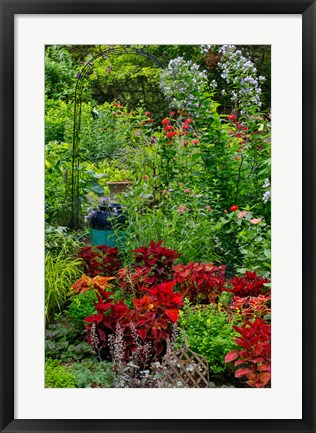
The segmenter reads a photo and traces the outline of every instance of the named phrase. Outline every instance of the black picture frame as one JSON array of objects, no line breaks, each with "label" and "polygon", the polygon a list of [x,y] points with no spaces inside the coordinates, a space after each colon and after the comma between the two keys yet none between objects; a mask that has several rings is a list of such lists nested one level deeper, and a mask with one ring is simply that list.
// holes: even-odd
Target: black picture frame
[{"label": "black picture frame", "polygon": [[[61,433],[76,432],[158,432],[270,432],[316,432],[315,421],[316,408],[315,389],[315,314],[316,308],[314,260],[315,238],[314,232],[315,184],[315,137],[316,119],[315,115],[316,69],[316,1],[294,0],[268,0],[264,1],[246,0],[241,1],[229,0],[168,1],[150,0],[85,1],[75,0],[64,1],[54,0],[27,1],[0,0],[1,64],[1,73],[0,162],[0,272],[1,291],[0,306],[1,339],[0,354],[0,432],[57,432]],[[302,14],[303,26],[303,273],[303,391],[303,418],[298,420],[274,419],[276,420],[258,419],[228,420],[221,419],[157,420],[45,420],[41,419],[25,420],[14,418],[14,245],[14,18],[15,14],[165,14],[179,14],[186,14]]]}]

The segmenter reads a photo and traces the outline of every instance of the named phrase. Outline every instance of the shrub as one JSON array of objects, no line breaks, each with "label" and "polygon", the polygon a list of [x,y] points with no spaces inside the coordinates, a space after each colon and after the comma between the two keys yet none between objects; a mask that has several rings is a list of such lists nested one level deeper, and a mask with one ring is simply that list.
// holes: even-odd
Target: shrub
[{"label": "shrub", "polygon": [[191,350],[203,356],[208,360],[211,374],[216,375],[228,373],[232,371],[224,362],[225,355],[237,347],[233,338],[236,334],[229,320],[228,314],[220,310],[217,306],[212,304],[205,306],[190,307],[187,302],[184,311],[180,313],[180,317],[179,324],[180,328],[184,329],[188,346]]},{"label": "shrub", "polygon": [[80,333],[84,331],[85,327],[84,319],[89,315],[93,315],[96,311],[92,301],[98,300],[93,290],[89,290],[74,296],[73,296],[68,307],[66,311],[66,315],[69,320],[71,327]]},{"label": "shrub", "polygon": [[58,360],[47,359],[45,362],[45,388],[76,388],[76,379],[73,373],[66,367],[60,364]]},{"label": "shrub", "polygon": [[46,320],[49,324],[55,313],[60,312],[66,302],[69,289],[71,285],[80,275],[80,270],[81,260],[67,257],[60,253],[56,256],[53,256],[49,251],[45,256],[45,314]]}]

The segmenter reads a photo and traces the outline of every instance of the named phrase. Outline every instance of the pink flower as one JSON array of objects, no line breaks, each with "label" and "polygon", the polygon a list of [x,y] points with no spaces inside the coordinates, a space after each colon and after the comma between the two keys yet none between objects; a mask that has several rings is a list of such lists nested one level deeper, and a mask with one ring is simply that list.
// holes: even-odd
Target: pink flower
[{"label": "pink flower", "polygon": [[189,189],[184,189],[184,193],[189,193],[192,191]]},{"label": "pink flower", "polygon": [[185,206],[184,205],[180,205],[177,211],[178,213],[182,214],[185,210]]},{"label": "pink flower", "polygon": [[206,211],[211,212],[213,209],[208,205],[206,206],[205,207]]},{"label": "pink flower", "polygon": [[250,220],[250,223],[253,224],[258,224],[262,221],[261,218],[256,218],[258,219],[254,218]]},{"label": "pink flower", "polygon": [[241,211],[240,213],[239,211],[238,218],[240,218],[240,219],[245,217],[247,215],[247,211]]}]

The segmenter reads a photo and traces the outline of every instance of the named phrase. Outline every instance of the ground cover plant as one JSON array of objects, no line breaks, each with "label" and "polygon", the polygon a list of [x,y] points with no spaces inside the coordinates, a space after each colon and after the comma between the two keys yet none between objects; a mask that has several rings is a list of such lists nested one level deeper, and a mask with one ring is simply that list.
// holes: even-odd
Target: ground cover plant
[{"label": "ground cover plant", "polygon": [[[205,45],[201,46],[143,46],[153,55],[160,55],[165,67],[161,69],[136,55],[100,56],[84,81],[81,71],[83,65],[108,46],[46,46],[45,199],[45,349],[45,382],[47,387],[184,387],[181,381],[166,383],[165,361],[170,353],[196,353],[208,368],[210,388],[224,386],[258,388],[271,387],[271,134],[269,48],[264,46]],[[74,138],[73,109],[76,82],[82,85],[79,164],[74,164],[73,143]],[[78,226],[72,227],[74,170],[78,176]],[[192,361],[182,366],[188,373],[198,367]],[[119,189],[111,190],[113,181]]]}]

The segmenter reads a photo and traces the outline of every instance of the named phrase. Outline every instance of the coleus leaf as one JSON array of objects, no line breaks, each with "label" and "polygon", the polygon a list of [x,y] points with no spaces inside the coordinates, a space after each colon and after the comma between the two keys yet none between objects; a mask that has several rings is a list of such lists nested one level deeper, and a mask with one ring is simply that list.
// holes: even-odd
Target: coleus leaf
[{"label": "coleus leaf", "polygon": [[172,322],[176,322],[178,320],[179,310],[177,309],[171,309],[167,310],[168,309],[164,310],[165,313]]},{"label": "coleus leaf", "polygon": [[249,373],[251,373],[251,370],[248,368],[241,368],[237,370],[236,369],[235,376],[237,378],[239,378]]},{"label": "coleus leaf", "polygon": [[145,341],[147,335],[147,331],[144,329],[138,329],[137,331],[138,335],[142,338],[143,341]]},{"label": "coleus leaf", "polygon": [[225,363],[227,363],[236,360],[239,355],[239,351],[237,350],[235,350],[229,353],[225,356]]},{"label": "coleus leaf", "polygon": [[98,323],[102,322],[104,316],[101,314],[94,314],[96,315],[88,316],[84,319],[85,322],[90,323]]}]

